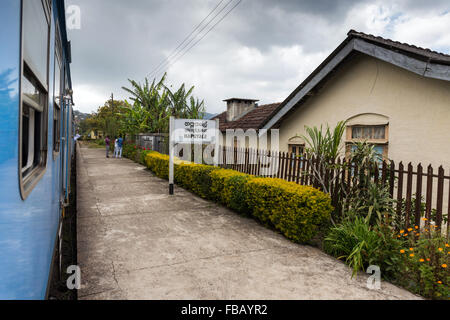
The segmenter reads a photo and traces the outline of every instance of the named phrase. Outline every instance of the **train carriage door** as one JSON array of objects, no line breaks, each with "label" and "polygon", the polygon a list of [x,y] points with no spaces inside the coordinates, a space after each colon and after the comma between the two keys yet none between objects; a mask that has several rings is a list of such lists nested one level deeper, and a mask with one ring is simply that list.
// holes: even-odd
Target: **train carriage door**
[{"label": "train carriage door", "polygon": [[[66,149],[67,137],[66,133],[67,111],[67,100],[65,99],[63,94],[62,104],[61,113],[62,111],[61,122],[61,129],[62,134],[61,141],[61,162],[60,166],[61,170],[60,174],[61,180],[60,178],[61,192],[61,199],[62,203],[65,203],[65,173],[66,153]],[[63,82],[63,93],[65,93],[65,80]],[[63,73],[63,78],[65,78],[65,67]]]},{"label": "train carriage door", "polygon": [[55,76],[54,97],[55,95],[54,104],[53,125],[54,147],[53,145],[54,158],[58,160],[59,171],[58,176],[58,194],[60,195],[59,199],[60,203],[63,199],[61,195],[63,194],[63,182],[62,169],[63,163],[62,158],[64,154],[62,150],[64,143],[61,139],[62,133],[62,116],[64,113],[64,101],[63,97],[64,89],[64,68],[62,50],[62,43],[60,30],[58,24],[56,24],[55,33]]}]

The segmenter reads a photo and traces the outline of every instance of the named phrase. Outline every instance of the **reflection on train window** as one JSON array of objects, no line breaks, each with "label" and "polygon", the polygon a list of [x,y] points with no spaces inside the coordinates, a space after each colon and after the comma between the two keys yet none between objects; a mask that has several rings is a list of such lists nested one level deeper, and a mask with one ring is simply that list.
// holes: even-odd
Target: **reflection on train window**
[{"label": "reflection on train window", "polygon": [[21,131],[20,150],[21,154],[19,167],[21,192],[22,198],[25,199],[36,183],[42,176],[45,170],[47,158],[48,103],[48,61],[50,10],[48,1],[23,0],[23,26],[22,30],[23,44],[23,69],[21,91],[22,102],[21,109]]},{"label": "reflection on train window", "polygon": [[23,53],[24,59],[27,63],[28,66],[36,77],[44,86],[46,88],[48,83],[47,79],[48,67],[48,60],[49,18],[45,9],[41,1],[31,0],[23,0],[23,40],[24,44]]}]

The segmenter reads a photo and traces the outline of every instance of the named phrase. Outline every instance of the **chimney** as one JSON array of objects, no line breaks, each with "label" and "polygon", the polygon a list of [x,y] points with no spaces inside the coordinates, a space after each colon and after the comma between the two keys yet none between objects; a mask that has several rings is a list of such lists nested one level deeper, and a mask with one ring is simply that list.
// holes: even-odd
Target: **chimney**
[{"label": "chimney", "polygon": [[224,102],[227,102],[227,121],[233,121],[237,120],[243,116],[257,107],[257,102],[260,100],[249,99],[235,98],[224,100]]}]

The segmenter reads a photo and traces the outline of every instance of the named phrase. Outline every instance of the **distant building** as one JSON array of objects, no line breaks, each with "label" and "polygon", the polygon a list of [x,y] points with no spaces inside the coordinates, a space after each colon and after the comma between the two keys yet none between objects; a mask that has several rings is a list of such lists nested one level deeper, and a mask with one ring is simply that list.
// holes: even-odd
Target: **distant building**
[{"label": "distant building", "polygon": [[[252,129],[258,130],[262,128],[265,122],[281,103],[276,103],[258,106],[257,101],[259,100],[239,98],[232,98],[223,101],[227,103],[227,110],[213,118],[213,120],[219,119],[220,130],[225,134],[226,130],[231,129],[237,130],[238,129],[242,129],[245,131]],[[237,141],[235,141],[235,146],[237,146]],[[222,143],[225,144],[225,139]]]},{"label": "distant building", "polygon": [[90,134],[89,132],[88,138],[94,140],[106,138],[104,136],[104,133],[101,131],[93,130],[91,130]]}]

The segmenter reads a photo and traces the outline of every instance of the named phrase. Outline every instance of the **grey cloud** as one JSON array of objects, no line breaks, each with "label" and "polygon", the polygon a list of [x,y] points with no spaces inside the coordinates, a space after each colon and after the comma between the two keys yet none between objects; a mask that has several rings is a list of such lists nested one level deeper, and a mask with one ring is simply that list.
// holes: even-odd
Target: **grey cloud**
[{"label": "grey cloud", "polygon": [[[228,57],[244,47],[255,48],[265,57],[271,56],[273,47],[284,47],[301,46],[304,54],[329,54],[345,37],[353,19],[348,13],[356,7],[369,2],[352,0],[333,1],[319,0],[309,1],[281,0],[243,0],[241,4],[212,32],[179,62],[183,67],[173,67],[169,73],[169,78],[177,82],[185,82],[196,87],[195,94],[207,100],[207,105],[217,111],[222,106],[221,100],[233,92],[248,92],[258,98],[264,99],[264,95],[281,98],[298,85],[298,75],[312,69],[317,65],[306,65],[300,71],[278,61],[269,62],[260,70],[245,71],[236,67],[237,63]],[[129,78],[141,80],[180,43],[183,38],[206,16],[219,0],[82,0],[67,0],[67,5],[74,4],[81,8],[82,20],[82,29],[69,31],[69,37],[72,41],[73,58],[72,73],[74,86],[101,88],[99,93],[107,99],[112,90],[120,99],[127,96],[121,89]],[[443,12],[449,9],[448,1],[442,0],[433,1],[432,7],[426,0],[397,0],[399,13]],[[264,92],[255,92],[261,82],[273,84]],[[96,109],[98,103],[79,105],[84,111]],[[175,69],[177,74],[170,74]]]}]

